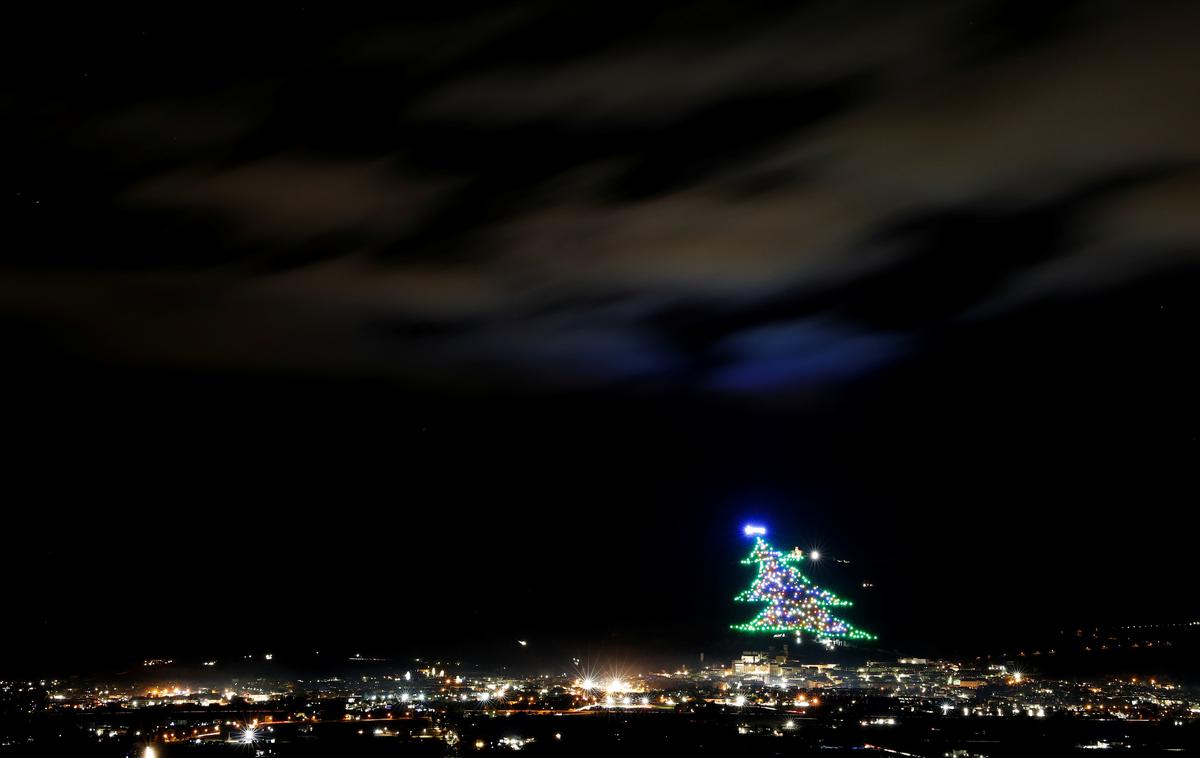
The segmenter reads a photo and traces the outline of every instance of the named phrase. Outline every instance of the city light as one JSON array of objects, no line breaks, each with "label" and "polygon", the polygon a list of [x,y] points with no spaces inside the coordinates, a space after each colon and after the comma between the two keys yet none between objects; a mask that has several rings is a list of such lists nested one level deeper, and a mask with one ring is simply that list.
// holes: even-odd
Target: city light
[{"label": "city light", "polygon": [[[0,681],[0,692],[44,690],[44,707],[74,722],[80,709],[153,708],[142,731],[128,732],[108,721],[82,721],[89,739],[106,744],[124,743],[131,758],[159,758],[182,743],[226,742],[261,752],[278,737],[277,724],[304,724],[301,730],[315,740],[325,721],[347,724],[332,730],[406,740],[439,738],[461,750],[476,739],[448,727],[468,728],[481,715],[530,719],[568,714],[613,719],[652,711],[666,728],[754,712],[758,724],[737,724],[740,734],[794,735],[807,725],[840,725],[865,697],[872,701],[853,723],[872,730],[919,722],[930,716],[951,720],[1038,719],[1049,730],[1068,719],[1160,721],[1181,726],[1200,713],[1200,701],[1179,696],[1172,680],[1125,675],[1100,682],[1060,680],[1003,662],[906,657],[855,664],[821,660],[826,650],[871,636],[831,614],[850,603],[811,583],[800,569],[813,555],[799,549],[777,550],[758,536],[744,564],[757,566],[758,575],[738,599],[758,603],[759,615],[739,628],[775,637],[731,660],[688,654],[700,667],[676,666],[646,671],[606,660],[593,668],[581,658],[569,658],[557,672],[524,675],[505,670],[469,670],[463,675],[417,659],[421,669],[365,669],[350,679],[321,680],[317,697],[336,697],[346,705],[333,717],[307,704],[292,712],[292,691],[304,682],[238,679],[201,686],[168,680],[127,685]],[[475,745],[480,750],[532,748],[544,737],[491,736]],[[176,709],[217,707],[208,719],[178,723]],[[396,719],[428,719],[413,730],[395,729]],[[1078,748],[1125,747],[1120,741],[1097,742],[1074,745]],[[687,702],[719,705],[712,711],[676,708]],[[801,658],[788,655],[791,644],[807,637]],[[876,711],[875,697],[891,698],[892,704]],[[546,733],[552,744],[563,737],[551,725]],[[245,710],[245,703],[273,703],[260,709]],[[825,557],[827,568],[836,569],[837,558]],[[247,659],[264,661],[260,652]]]},{"label": "city light", "polygon": [[764,536],[767,532],[766,528],[762,526],[748,524],[744,527],[743,532],[745,536]]},{"label": "city light", "polygon": [[809,554],[809,558],[814,561],[820,559],[820,552],[817,550],[812,550]]},{"label": "city light", "polygon": [[[1036,687],[1011,687],[1026,676],[1009,665],[902,657],[894,663],[869,662],[865,665],[806,664],[775,651],[742,652],[741,660],[709,666],[691,674],[686,668],[646,672],[608,664],[603,673],[572,679],[567,673],[524,676],[494,672],[457,677],[469,683],[465,689],[447,687],[425,692],[412,675],[413,685],[400,692],[405,672],[370,675],[334,685],[347,705],[336,721],[352,723],[357,734],[404,739],[403,733],[389,726],[364,723],[405,717],[392,709],[404,702],[412,710],[418,700],[428,702],[430,712],[471,714],[461,701],[493,701],[480,707],[499,716],[528,709],[536,714],[579,713],[616,713],[660,707],[664,719],[669,719],[676,704],[698,699],[748,711],[776,712],[777,717],[756,726],[738,725],[739,733],[784,736],[802,729],[799,713],[808,721],[837,720],[865,693],[869,698],[884,690],[908,705],[891,713],[865,713],[857,723],[864,728],[893,728],[904,722],[909,712],[968,718],[1036,719],[1053,722],[1054,718],[1100,716],[1105,720],[1159,720],[1177,725],[1200,711],[1200,702],[1187,702],[1166,691],[1176,688],[1170,681],[1126,676],[1103,683],[1056,681],[1041,677]],[[129,738],[140,740],[130,755],[136,758],[160,758],[159,745],[169,752],[175,744],[224,737],[231,743],[260,747],[272,741],[276,716],[263,714],[247,721],[228,713],[223,721],[182,725],[164,720],[150,738],[137,731]],[[172,701],[182,706],[220,693],[163,683],[127,691],[119,697],[133,708],[157,707]],[[486,740],[481,748],[528,749],[537,741],[532,737],[496,737]],[[287,701],[283,689],[268,694],[251,685],[246,689],[224,691],[229,696]],[[87,734],[103,741],[123,735],[110,726],[88,725]],[[462,739],[456,731],[421,730],[420,740],[439,735],[452,746]],[[280,720],[318,724],[326,719],[316,713],[297,713]],[[53,699],[62,692],[49,691],[50,705],[72,715],[78,704]],[[573,688],[575,697],[557,703],[556,687]],[[442,669],[434,686],[456,681]],[[108,687],[92,692],[107,707]],[[580,686],[599,689],[599,698],[585,696]],[[680,693],[684,687],[695,690],[691,698]],[[561,732],[549,732],[552,741],[562,739]],[[461,743],[471,746],[473,736]]]}]

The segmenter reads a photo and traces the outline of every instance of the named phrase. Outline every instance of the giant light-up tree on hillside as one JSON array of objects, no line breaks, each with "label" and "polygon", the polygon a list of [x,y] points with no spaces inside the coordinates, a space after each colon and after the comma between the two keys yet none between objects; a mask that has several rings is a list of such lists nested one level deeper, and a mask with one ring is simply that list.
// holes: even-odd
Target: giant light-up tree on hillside
[{"label": "giant light-up tree on hillside", "polygon": [[749,588],[736,596],[734,600],[764,604],[758,614],[749,622],[731,626],[738,631],[771,633],[794,632],[798,637],[806,631],[818,640],[872,640],[876,637],[831,614],[830,609],[851,606],[851,602],[813,584],[796,566],[806,558],[798,549],[788,553],[775,550],[762,536],[766,530],[760,527],[746,527],[746,536],[756,536],[755,544],[749,556],[741,563],[758,565],[758,574]]}]

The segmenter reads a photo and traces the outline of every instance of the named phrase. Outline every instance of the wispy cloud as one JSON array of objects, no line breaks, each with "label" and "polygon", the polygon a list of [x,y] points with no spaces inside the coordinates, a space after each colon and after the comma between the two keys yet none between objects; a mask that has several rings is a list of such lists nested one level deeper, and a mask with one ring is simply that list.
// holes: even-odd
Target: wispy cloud
[{"label": "wispy cloud", "polygon": [[[850,8],[835,2],[810,3],[785,14],[728,18],[712,8],[685,19],[650,14],[639,27],[604,15],[570,18],[518,9],[457,21],[429,17],[393,27],[338,31],[300,67],[277,69],[251,57],[190,97],[134,92],[82,102],[83,117],[64,129],[60,95],[29,93],[30,135],[44,165],[76,180],[76,204],[37,212],[12,259],[24,285],[0,290],[6,308],[56,324],[110,359],[229,366],[283,365],[303,370],[453,377],[485,387],[498,378],[566,386],[627,386],[641,382],[744,392],[842,383],[902,359],[948,329],[962,329],[1056,297],[1103,292],[1139,276],[1196,263],[1200,102],[1193,95],[1200,80],[1200,13],[1180,4],[1105,5],[1031,17],[981,1]],[[68,170],[50,158],[69,150]]]}]

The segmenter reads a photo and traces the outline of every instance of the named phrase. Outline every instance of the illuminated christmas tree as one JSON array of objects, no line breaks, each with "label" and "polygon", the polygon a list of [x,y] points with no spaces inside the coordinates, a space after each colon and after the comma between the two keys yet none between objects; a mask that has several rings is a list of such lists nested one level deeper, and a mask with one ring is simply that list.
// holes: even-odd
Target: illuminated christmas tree
[{"label": "illuminated christmas tree", "polygon": [[818,640],[874,640],[874,636],[829,613],[831,608],[850,606],[851,602],[813,584],[796,566],[806,558],[798,549],[785,553],[774,549],[761,535],[766,530],[748,527],[747,534],[758,534],[753,550],[742,564],[758,564],[758,574],[750,587],[736,596],[735,600],[765,604],[757,616],[749,622],[731,626],[738,631],[771,633],[794,632],[798,637],[806,631]]}]

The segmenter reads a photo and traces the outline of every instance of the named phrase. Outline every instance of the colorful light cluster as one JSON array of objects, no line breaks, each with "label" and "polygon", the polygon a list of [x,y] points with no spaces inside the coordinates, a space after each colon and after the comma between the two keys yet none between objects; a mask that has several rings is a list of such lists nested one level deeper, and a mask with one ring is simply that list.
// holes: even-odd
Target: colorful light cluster
[{"label": "colorful light cluster", "polygon": [[793,565],[805,559],[799,549],[786,554],[773,548],[759,535],[751,552],[742,564],[758,564],[758,574],[751,586],[734,598],[738,601],[764,603],[765,607],[750,622],[731,626],[738,631],[775,633],[786,632],[808,632],[819,640],[834,638],[861,640],[872,640],[876,637],[829,613],[829,608],[853,605],[852,603],[816,586]]}]

